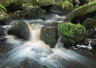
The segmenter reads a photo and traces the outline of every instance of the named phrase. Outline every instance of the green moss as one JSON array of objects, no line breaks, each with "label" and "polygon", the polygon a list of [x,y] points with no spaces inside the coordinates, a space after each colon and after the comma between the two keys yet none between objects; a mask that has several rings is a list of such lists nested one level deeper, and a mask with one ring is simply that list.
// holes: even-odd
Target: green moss
[{"label": "green moss", "polygon": [[63,35],[68,37],[72,37],[84,35],[86,32],[85,27],[81,26],[83,25],[77,24],[73,24],[70,22],[66,23],[59,23],[58,28],[58,32]]},{"label": "green moss", "polygon": [[57,2],[56,1],[55,5],[61,7],[62,9],[67,8],[68,9],[73,8],[73,4],[70,2],[66,0],[65,1],[61,2],[63,1]]},{"label": "green moss", "polygon": [[37,3],[41,6],[47,6],[52,5],[52,0],[38,0],[39,2]]},{"label": "green moss", "polygon": [[23,4],[23,8],[24,14],[22,14],[26,17],[31,18],[36,18],[40,17],[40,18],[44,16],[43,10],[38,6],[36,6],[38,5],[34,6],[30,4],[27,5],[26,3],[24,6]]},{"label": "green moss", "polygon": [[66,21],[71,21],[74,17],[83,16],[89,13],[91,13],[95,11],[96,11],[96,2],[92,2],[88,4],[86,4],[75,9],[69,14],[67,16],[65,20]]}]

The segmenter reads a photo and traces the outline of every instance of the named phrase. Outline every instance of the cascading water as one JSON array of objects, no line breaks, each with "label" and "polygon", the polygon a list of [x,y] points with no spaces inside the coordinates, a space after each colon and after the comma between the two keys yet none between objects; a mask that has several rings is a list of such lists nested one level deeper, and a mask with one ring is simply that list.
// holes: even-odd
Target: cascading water
[{"label": "cascading water", "polygon": [[[10,43],[14,44],[13,45],[13,49],[7,53],[6,58],[2,64],[0,68],[41,68],[41,66],[47,66],[49,68],[95,68],[93,64],[93,67],[91,62],[88,62],[88,59],[83,56],[82,56],[78,54],[73,51],[61,47],[58,47],[60,44],[61,46],[60,41],[58,41],[55,48],[51,48],[41,40],[39,39],[40,35],[40,30],[41,32],[42,25],[38,24],[32,24],[32,28],[30,25],[31,24],[25,23],[28,27],[30,33],[30,37],[28,41],[24,41],[17,39],[16,39],[12,36],[6,38],[8,38],[7,42]],[[15,42],[13,43],[11,42],[10,37],[14,38],[11,40],[15,40]]]}]

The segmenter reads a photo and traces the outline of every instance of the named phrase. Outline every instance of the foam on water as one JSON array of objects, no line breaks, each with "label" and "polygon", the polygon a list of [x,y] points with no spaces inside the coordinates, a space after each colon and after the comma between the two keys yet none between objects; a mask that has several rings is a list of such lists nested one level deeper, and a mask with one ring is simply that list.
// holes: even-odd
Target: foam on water
[{"label": "foam on water", "polygon": [[[61,48],[58,47],[60,44],[59,45],[60,41],[57,42],[56,47],[57,48],[51,48],[41,40],[39,39],[40,35],[41,27],[42,29],[41,25],[37,24],[32,25],[32,29],[31,26],[27,23],[28,26],[30,30],[31,35],[29,40],[27,41],[20,40],[18,39],[13,38],[15,37],[10,36],[7,41],[8,43],[12,43],[12,44],[13,44],[13,48],[12,50],[7,53],[7,57],[0,68],[6,68],[6,66],[10,66],[12,68],[19,68],[20,64],[21,65],[23,64],[21,63],[26,63],[27,65],[27,67],[26,66],[25,64],[24,64],[24,68],[35,68],[41,68],[39,67],[45,65],[49,68],[69,68],[71,67],[68,67],[71,63],[75,64],[73,65],[75,67],[72,67],[71,68],[75,68],[76,67],[74,65],[75,65],[79,63],[82,65],[80,65],[81,67],[84,66],[84,68],[89,68],[87,67],[91,68],[91,65],[85,57],[78,54],[73,51],[63,48],[59,47]],[[9,38],[13,37],[12,38],[12,39]],[[77,68],[79,68],[78,65]],[[16,40],[14,41],[16,42],[13,41]]]}]

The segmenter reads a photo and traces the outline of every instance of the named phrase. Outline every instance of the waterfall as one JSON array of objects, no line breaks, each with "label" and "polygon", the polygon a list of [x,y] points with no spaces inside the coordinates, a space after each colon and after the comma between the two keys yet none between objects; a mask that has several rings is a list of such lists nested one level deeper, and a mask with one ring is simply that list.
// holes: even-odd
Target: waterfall
[{"label": "waterfall", "polygon": [[[41,39],[40,41],[40,34],[42,26],[43,25],[37,24],[33,24],[31,25],[27,23],[26,25],[29,27],[27,29],[31,30],[29,31],[31,35],[30,34],[30,39],[26,41],[21,41],[18,39],[13,38],[13,40],[18,40],[20,41],[16,41],[13,43],[13,47],[15,45],[12,50],[8,52],[5,60],[2,64],[0,68],[21,68],[19,67],[24,68],[41,68],[41,66],[47,66],[49,68],[91,68],[91,66],[92,63],[87,61],[89,60],[85,57],[78,54],[73,51],[60,47],[58,47],[60,44],[58,42],[60,42],[58,39],[57,45],[56,43],[57,47],[56,48],[50,48],[49,45],[45,44]],[[6,41],[10,41],[9,39]],[[92,67],[93,68],[95,68],[95,66]],[[19,44],[16,43],[19,42]]]}]

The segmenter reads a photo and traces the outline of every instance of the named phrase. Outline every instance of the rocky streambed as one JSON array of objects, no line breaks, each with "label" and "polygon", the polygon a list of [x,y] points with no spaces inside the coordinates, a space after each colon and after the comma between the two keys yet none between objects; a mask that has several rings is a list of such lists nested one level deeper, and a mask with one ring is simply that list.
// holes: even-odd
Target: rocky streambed
[{"label": "rocky streambed", "polygon": [[[59,41],[63,44],[63,47],[69,49],[69,50],[73,50],[79,54],[83,55],[89,58],[93,59],[94,63],[96,60],[96,23],[96,4],[95,0],[84,0],[86,1],[78,0],[64,0],[57,1],[59,0],[52,0],[55,2],[53,2],[50,0],[42,1],[44,0],[30,0],[30,1],[25,0],[20,1],[8,0],[9,1],[8,3],[10,4],[5,3],[1,0],[0,1],[0,58],[4,57],[4,55],[3,54],[11,50],[13,48],[9,46],[15,43],[13,42],[17,42],[19,41],[15,40],[13,41],[14,38],[13,37],[11,38],[10,39],[12,44],[10,44],[9,45],[8,40],[6,43],[6,41],[8,37],[5,36],[9,36],[12,35],[16,36],[16,40],[18,38],[18,39],[26,41],[29,37],[28,31],[27,29],[28,27],[23,23],[26,22],[32,25],[35,24],[40,24],[43,26],[41,30],[40,40],[44,41],[47,44],[52,48],[54,48],[56,43]],[[0,59],[2,61],[0,61],[2,64],[3,59]],[[68,68],[72,68],[70,63],[70,67]],[[60,41],[59,38],[59,37],[61,37]],[[72,66],[74,66],[73,63]],[[2,12],[1,10],[2,8]],[[93,66],[92,68],[94,68]]]}]

